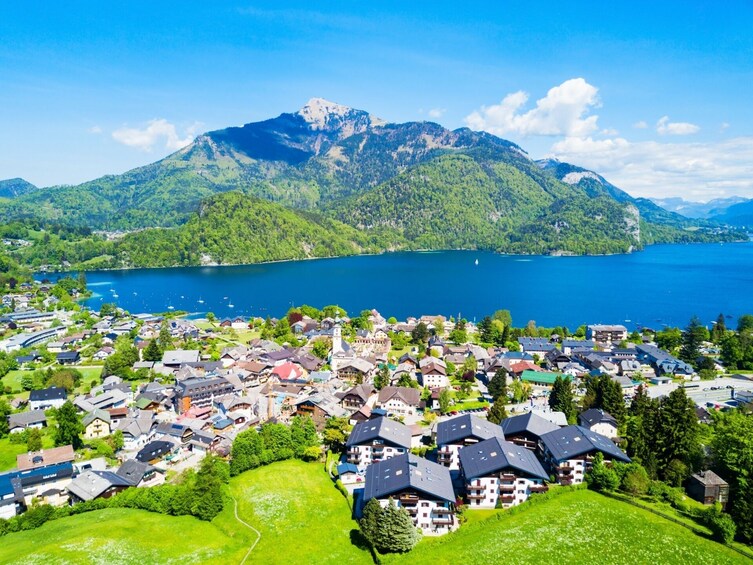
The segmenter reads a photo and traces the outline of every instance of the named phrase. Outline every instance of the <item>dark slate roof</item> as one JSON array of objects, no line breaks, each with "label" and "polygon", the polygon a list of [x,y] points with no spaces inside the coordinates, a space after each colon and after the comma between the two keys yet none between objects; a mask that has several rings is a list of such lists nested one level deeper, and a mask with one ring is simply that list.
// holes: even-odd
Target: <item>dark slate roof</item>
[{"label": "dark slate roof", "polygon": [[474,438],[480,441],[494,437],[498,437],[504,440],[504,434],[502,428],[498,425],[470,414],[465,414],[438,423],[436,428],[437,432],[436,443],[440,446],[461,441],[467,438]]},{"label": "dark slate roof", "polygon": [[117,475],[128,481],[131,485],[136,486],[150,470],[154,469],[152,466],[145,462],[134,459],[128,459],[120,466],[116,472]]},{"label": "dark slate roof", "polygon": [[67,478],[73,476],[73,466],[71,462],[64,462],[40,468],[30,469],[22,471],[13,471],[12,474],[21,481],[22,486],[25,488],[39,484]]},{"label": "dark slate roof", "polygon": [[342,463],[337,466],[338,475],[342,475],[346,473],[358,473],[358,468],[355,464],[347,463]]},{"label": "dark slate roof", "polygon": [[386,417],[382,416],[356,424],[353,429],[346,443],[347,446],[357,445],[379,439],[396,446],[410,449],[411,445],[411,431],[407,426],[399,422],[393,421]]},{"label": "dark slate roof", "polygon": [[137,461],[148,462],[162,456],[170,452],[174,448],[174,444],[167,441],[158,440],[147,443],[137,454],[136,457]]},{"label": "dark slate roof", "polygon": [[9,422],[10,428],[20,427],[24,427],[39,423],[44,423],[47,421],[44,409],[30,411],[12,414],[9,417]]},{"label": "dark slate roof", "polygon": [[610,414],[600,409],[592,408],[585,411],[579,415],[579,423],[585,427],[589,427],[599,423],[608,423],[617,427],[617,420]]},{"label": "dark slate roof", "polygon": [[453,502],[455,498],[449,470],[445,467],[408,453],[372,464],[366,470],[364,494],[364,502],[374,498],[382,499],[407,490],[417,490],[429,498]]},{"label": "dark slate roof", "polygon": [[726,486],[729,484],[711,470],[708,470],[692,475],[692,479],[699,482],[703,485],[710,486]]},{"label": "dark slate roof", "polygon": [[468,479],[485,476],[506,469],[510,469],[529,476],[542,479],[548,479],[548,475],[535,455],[532,451],[496,437],[460,449],[459,456],[464,475]]},{"label": "dark slate roof", "polygon": [[64,360],[76,360],[80,358],[80,355],[78,351],[65,351],[57,354],[56,357],[57,361]]},{"label": "dark slate roof", "polygon": [[570,425],[543,435],[540,439],[556,461],[563,461],[595,451],[599,451],[612,458],[630,463],[630,458],[623,452],[608,438],[583,427],[575,425]]},{"label": "dark slate roof", "polygon": [[59,399],[65,400],[67,397],[66,389],[59,387],[51,387],[44,389],[31,391],[29,397],[29,401],[39,401]]},{"label": "dark slate roof", "polygon": [[535,436],[540,437],[545,434],[553,431],[559,429],[557,425],[542,417],[530,412],[525,414],[509,417],[501,422],[501,427],[504,433],[507,437],[527,432]]}]

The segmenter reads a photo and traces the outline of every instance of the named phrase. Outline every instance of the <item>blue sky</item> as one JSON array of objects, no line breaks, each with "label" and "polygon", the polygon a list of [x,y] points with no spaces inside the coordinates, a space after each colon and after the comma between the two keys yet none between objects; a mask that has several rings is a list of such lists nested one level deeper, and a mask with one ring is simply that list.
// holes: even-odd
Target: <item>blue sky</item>
[{"label": "blue sky", "polygon": [[128,7],[109,7],[100,2],[2,3],[0,15],[0,178],[23,177],[41,186],[83,181],[148,163],[165,156],[200,132],[263,119],[300,108],[312,96],[367,110],[389,121],[432,120],[451,128],[470,126],[516,141],[535,158],[552,155],[594,169],[635,195],[678,195],[700,200],[737,194],[753,197],[753,3],[728,1],[716,8],[709,2],[633,2],[526,3],[499,1],[438,3],[378,2],[371,3],[193,2],[128,3]]}]

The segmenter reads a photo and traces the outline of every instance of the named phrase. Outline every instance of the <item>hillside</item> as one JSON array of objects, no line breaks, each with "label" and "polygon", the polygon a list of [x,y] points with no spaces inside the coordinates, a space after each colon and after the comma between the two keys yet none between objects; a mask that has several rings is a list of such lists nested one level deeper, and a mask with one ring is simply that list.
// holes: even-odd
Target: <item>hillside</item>
[{"label": "hillside", "polygon": [[680,197],[660,198],[656,198],[650,199],[656,204],[669,211],[678,213],[688,218],[699,219],[712,219],[716,216],[724,214],[727,209],[734,205],[749,201],[749,199],[737,196],[726,198],[720,198],[711,200],[707,202],[698,202],[688,201]]},{"label": "hillside", "polygon": [[753,200],[749,200],[744,202],[738,203],[730,206],[720,213],[715,213],[712,217],[713,220],[734,226],[744,226],[749,228],[753,227]]},{"label": "hillside", "polygon": [[36,186],[21,178],[14,178],[12,179],[0,180],[0,198],[14,198],[30,192],[36,189]]}]

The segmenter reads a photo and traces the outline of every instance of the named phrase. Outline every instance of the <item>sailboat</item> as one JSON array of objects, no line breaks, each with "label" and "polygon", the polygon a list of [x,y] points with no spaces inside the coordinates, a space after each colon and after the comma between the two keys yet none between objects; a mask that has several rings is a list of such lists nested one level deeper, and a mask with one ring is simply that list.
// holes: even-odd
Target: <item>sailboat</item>
[{"label": "sailboat", "polygon": [[204,300],[200,297],[198,300],[199,305],[200,304],[203,304],[204,302]]},{"label": "sailboat", "polygon": [[230,308],[234,308],[234,304],[233,306],[232,301],[231,299],[228,304],[229,309]]},{"label": "sailboat", "polygon": [[478,266],[479,262],[477,258],[475,261],[475,265]]}]

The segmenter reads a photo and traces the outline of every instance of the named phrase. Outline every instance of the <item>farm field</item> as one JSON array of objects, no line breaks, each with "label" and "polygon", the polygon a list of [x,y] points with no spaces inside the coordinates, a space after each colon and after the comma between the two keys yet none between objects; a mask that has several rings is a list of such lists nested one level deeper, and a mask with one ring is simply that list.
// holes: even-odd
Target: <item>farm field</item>
[{"label": "farm field", "polygon": [[248,530],[236,532],[237,524],[232,517],[232,503],[210,524],[189,516],[173,517],[130,509],[108,509],[87,513],[49,522],[38,529],[5,535],[0,542],[0,564],[73,564],[218,563],[240,563],[252,542],[247,536]]},{"label": "farm field", "polygon": [[580,490],[563,494],[539,505],[511,514],[500,513],[499,517],[473,523],[444,538],[423,539],[410,554],[383,556],[383,562],[390,564],[427,564],[436,565],[456,562],[458,556],[463,556],[462,561],[469,564],[506,563],[516,564],[533,563],[585,563],[600,562],[617,564],[654,563],[715,564],[750,563],[747,559],[722,545],[703,538],[680,526],[646,511],[586,490]]}]

